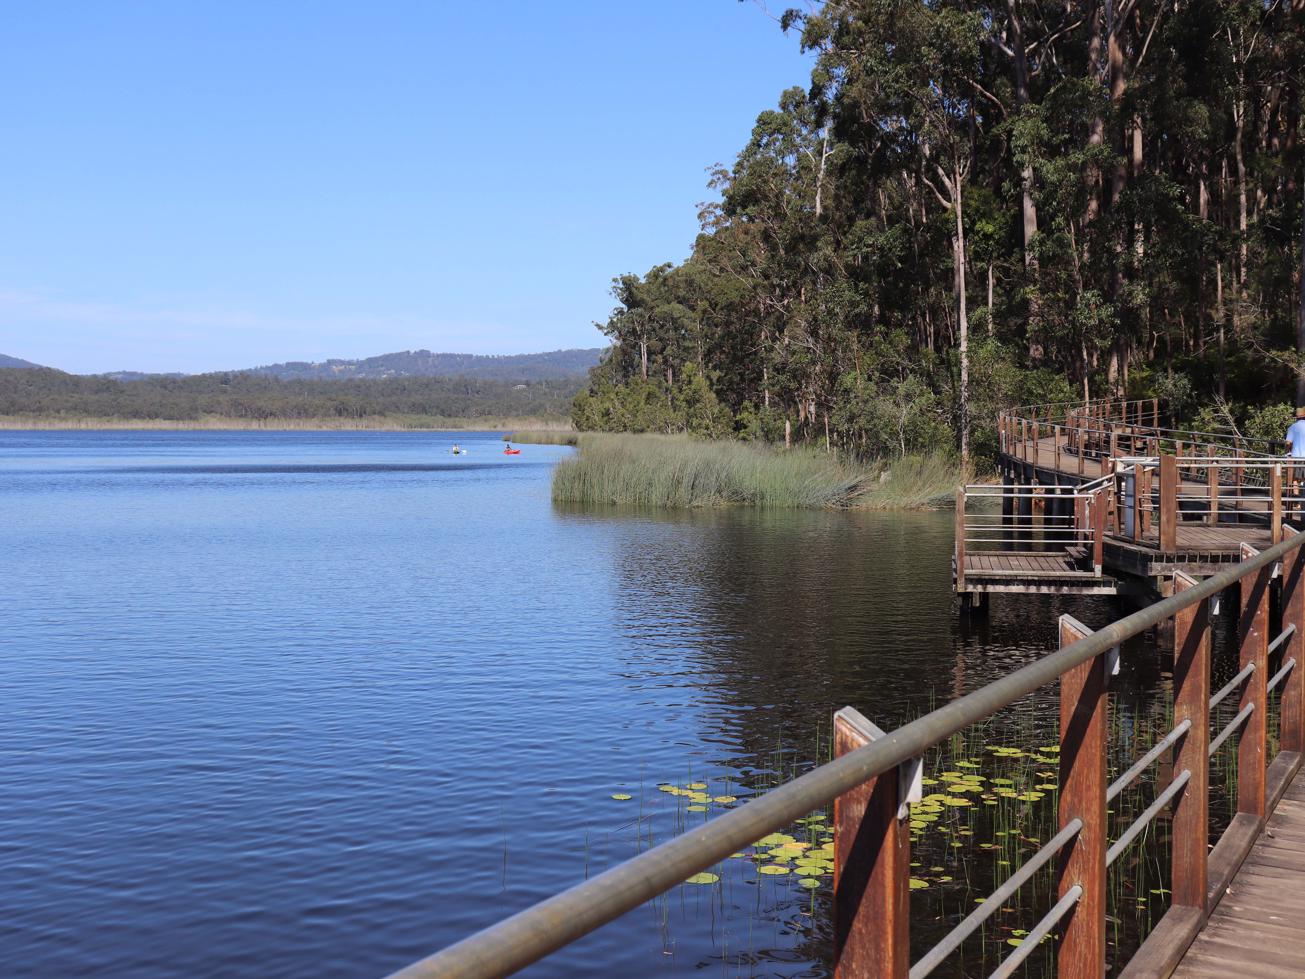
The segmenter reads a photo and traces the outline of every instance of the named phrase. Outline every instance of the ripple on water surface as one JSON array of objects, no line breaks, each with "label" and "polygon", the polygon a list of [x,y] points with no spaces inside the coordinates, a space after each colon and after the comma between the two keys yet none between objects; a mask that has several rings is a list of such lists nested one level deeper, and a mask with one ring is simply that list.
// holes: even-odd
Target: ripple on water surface
[{"label": "ripple on water surface", "polygon": [[[743,796],[816,759],[833,710],[849,702],[886,726],[1027,660],[1054,641],[1050,607],[997,605],[981,632],[959,632],[950,595],[951,518],[942,514],[851,514],[735,510],[680,514],[553,506],[547,488],[552,464],[572,450],[534,445],[507,459],[491,433],[0,433],[5,629],[0,667],[7,708],[0,715],[0,829],[6,975],[377,976],[591,874],[684,827],[685,808],[656,784],[702,782]],[[755,876],[747,883],[685,889],[633,914],[533,970],[533,975],[637,975],[711,965],[726,974],[826,975],[825,893]],[[470,447],[470,460],[450,461],[451,441]]]}]

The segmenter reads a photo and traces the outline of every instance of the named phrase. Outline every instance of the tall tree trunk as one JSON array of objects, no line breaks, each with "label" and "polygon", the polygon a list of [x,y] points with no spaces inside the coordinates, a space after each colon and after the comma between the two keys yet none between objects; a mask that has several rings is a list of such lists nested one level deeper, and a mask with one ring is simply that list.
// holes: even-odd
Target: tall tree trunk
[{"label": "tall tree trunk", "polygon": [[[1099,0],[1094,0],[1088,7],[1087,23],[1090,36],[1088,65],[1089,81],[1094,85],[1098,83],[1101,77],[1102,62],[1105,33],[1105,23]],[[1101,175],[1099,166],[1094,162],[1089,165],[1085,178],[1088,192],[1088,198],[1085,211],[1084,246],[1086,251],[1090,237],[1089,227],[1099,215],[1101,204]],[[1095,150],[1104,144],[1105,132],[1105,119],[1101,104],[1098,100],[1089,129],[1088,145],[1090,150]]]},{"label": "tall tree trunk", "polygon": [[1240,337],[1242,330],[1242,308],[1246,300],[1248,252],[1247,232],[1248,228],[1248,209],[1245,159],[1243,146],[1246,116],[1246,102],[1240,94],[1234,104],[1235,131],[1234,152],[1238,189],[1238,226],[1239,232],[1237,280],[1238,288],[1237,301],[1233,310],[1234,333]]},{"label": "tall tree trunk", "polygon": [[[1300,356],[1305,357],[1305,181],[1302,181],[1301,244],[1301,254],[1299,272],[1299,303],[1297,333],[1297,351]],[[1296,406],[1305,405],[1305,372],[1298,367],[1296,389]]]},{"label": "tall tree trunk", "polygon": [[960,367],[960,443],[962,467],[968,468],[970,459],[969,446],[970,425],[969,410],[969,379],[968,322],[966,292],[966,268],[962,186],[963,174],[959,165],[954,165],[952,174],[955,217],[955,278]]}]

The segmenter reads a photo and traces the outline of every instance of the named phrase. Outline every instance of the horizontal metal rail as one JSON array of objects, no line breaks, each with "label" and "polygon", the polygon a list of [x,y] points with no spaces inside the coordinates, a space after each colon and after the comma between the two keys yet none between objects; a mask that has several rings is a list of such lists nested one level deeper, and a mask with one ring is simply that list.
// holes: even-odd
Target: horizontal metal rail
[{"label": "horizontal metal rail", "polygon": [[1066,893],[1029,932],[1020,945],[991,975],[990,979],[1009,979],[1056,925],[1075,905],[1083,894],[1083,888],[1076,883]]},{"label": "horizontal metal rail", "polygon": [[1253,662],[1248,664],[1241,670],[1223,687],[1209,699],[1209,706],[1212,710],[1244,682],[1255,670],[1256,666]]},{"label": "horizontal metal rail", "polygon": [[930,974],[976,930],[984,921],[998,910],[1054,856],[1083,828],[1082,819],[1075,818],[1038,850],[1026,863],[991,894],[910,969],[909,979],[923,979]]},{"label": "horizontal metal rail", "polygon": [[1109,849],[1106,858],[1107,867],[1111,866],[1118,857],[1126,850],[1128,846],[1169,802],[1191,779],[1191,770],[1184,769],[1173,781],[1129,827]]},{"label": "horizontal metal rail", "polygon": [[1266,692],[1271,691],[1287,677],[1295,666],[1296,662],[1294,658],[1291,658],[1282,664],[1280,670],[1266,683]]},{"label": "horizontal metal rail", "polygon": [[1182,611],[1210,598],[1249,575],[1270,566],[1305,543],[1305,534],[1295,535],[1172,596],[1122,618],[975,691],[764,794],[747,805],[717,817],[699,829],[687,832],[394,973],[403,979],[438,976],[442,979],[480,979],[511,974],[672,888],[764,836],[778,830],[871,779],[923,753],[932,746],[1060,678],[1067,671],[1098,656]]},{"label": "horizontal metal rail", "polygon": [[1267,655],[1272,655],[1276,649],[1284,643],[1296,630],[1295,625],[1289,623],[1278,636],[1274,638],[1267,648]]},{"label": "horizontal metal rail", "polygon": [[1255,708],[1255,703],[1250,703],[1239,712],[1210,744],[1208,750],[1208,756],[1213,757],[1225,741],[1240,727],[1249,719]]},{"label": "horizontal metal rail", "polygon": [[1108,803],[1112,801],[1170,747],[1178,741],[1192,726],[1190,718],[1184,720],[1108,787],[1106,798]]}]

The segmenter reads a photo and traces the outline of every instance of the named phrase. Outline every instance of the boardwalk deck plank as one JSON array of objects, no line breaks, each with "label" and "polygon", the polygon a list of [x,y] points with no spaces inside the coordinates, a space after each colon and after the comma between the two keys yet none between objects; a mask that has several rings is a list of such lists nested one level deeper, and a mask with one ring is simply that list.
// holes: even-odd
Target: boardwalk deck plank
[{"label": "boardwalk deck plank", "polygon": [[1177,979],[1206,979],[1213,976],[1278,977],[1300,977],[1305,974],[1305,779],[1298,777],[1291,785],[1220,902],[1203,931],[1192,944],[1174,974]]}]

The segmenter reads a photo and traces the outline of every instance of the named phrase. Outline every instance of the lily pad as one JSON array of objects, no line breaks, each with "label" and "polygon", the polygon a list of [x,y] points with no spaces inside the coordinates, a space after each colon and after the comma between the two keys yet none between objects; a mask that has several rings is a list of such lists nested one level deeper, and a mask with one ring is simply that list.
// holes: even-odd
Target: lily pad
[{"label": "lily pad", "polygon": [[615,793],[611,795],[612,799],[619,801],[627,801],[633,798],[631,795],[624,793]]},{"label": "lily pad", "polygon": [[694,875],[687,879],[684,883],[703,885],[716,883],[720,880],[719,876],[713,873],[703,872]]}]

